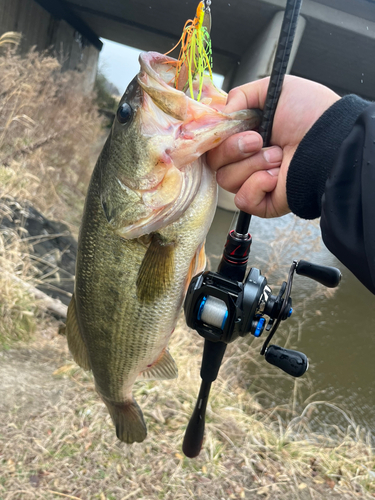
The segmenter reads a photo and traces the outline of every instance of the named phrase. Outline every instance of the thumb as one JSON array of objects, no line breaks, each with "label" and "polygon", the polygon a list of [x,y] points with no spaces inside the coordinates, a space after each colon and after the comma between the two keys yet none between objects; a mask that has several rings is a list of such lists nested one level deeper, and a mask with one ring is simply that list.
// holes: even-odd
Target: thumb
[{"label": "thumb", "polygon": [[223,111],[229,113],[243,109],[250,109],[254,108],[263,109],[269,84],[269,77],[263,79],[248,83],[230,90],[227,100],[227,103]]}]

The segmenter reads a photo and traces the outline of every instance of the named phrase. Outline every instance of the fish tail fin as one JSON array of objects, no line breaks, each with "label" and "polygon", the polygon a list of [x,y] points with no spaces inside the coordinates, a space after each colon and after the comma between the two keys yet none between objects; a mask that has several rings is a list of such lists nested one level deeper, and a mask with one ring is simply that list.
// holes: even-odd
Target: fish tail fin
[{"label": "fish tail fin", "polygon": [[147,435],[147,428],[143,418],[142,412],[136,401],[132,398],[120,403],[111,402],[104,399],[104,400],[116,429],[116,434],[119,440],[126,443],[131,444],[135,442],[143,442]]}]

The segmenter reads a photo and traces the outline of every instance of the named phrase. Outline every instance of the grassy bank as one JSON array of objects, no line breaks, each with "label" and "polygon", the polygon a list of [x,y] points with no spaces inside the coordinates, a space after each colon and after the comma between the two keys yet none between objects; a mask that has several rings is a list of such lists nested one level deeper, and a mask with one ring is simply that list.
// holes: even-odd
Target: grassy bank
[{"label": "grassy bank", "polygon": [[[72,363],[63,338],[57,336],[52,325],[45,329],[37,342],[7,353],[1,358],[4,365],[12,368],[1,373],[6,386],[14,395],[5,411],[0,412],[0,452],[2,472],[0,482],[0,497],[4,500],[33,498],[54,499],[59,497],[89,499],[222,499],[263,498],[282,499],[373,498],[375,494],[374,477],[375,460],[373,450],[360,430],[349,426],[345,433],[335,429],[335,437],[312,432],[309,428],[309,407],[306,413],[292,418],[291,409],[287,416],[282,410],[261,408],[256,397],[241,387],[234,378],[232,366],[241,358],[240,348],[229,357],[214,388],[208,410],[206,436],[202,452],[198,458],[190,460],[182,456],[181,445],[185,428],[194,406],[199,380],[199,367],[201,344],[196,335],[188,331],[181,321],[172,339],[171,351],[179,367],[178,381],[137,383],[134,395],[144,412],[149,433],[145,443],[128,446],[118,442],[107,412],[94,391],[92,378]],[[255,357],[255,350],[251,348],[248,357]]]},{"label": "grassy bank", "polygon": [[[297,410],[298,380],[289,406],[266,408],[259,403],[264,392],[271,391],[275,383],[275,369],[265,363],[257,365],[259,344],[240,342],[230,346],[218,380],[214,385],[208,409],[205,441],[201,455],[192,461],[184,457],[181,448],[184,431],[195,404],[199,383],[199,371],[202,343],[196,334],[188,330],[181,319],[171,341],[171,352],[179,368],[179,378],[175,381],[136,383],[134,394],[144,413],[149,433],[145,443],[127,446],[118,442],[109,415],[94,390],[92,377],[74,364],[66,346],[66,340],[57,334],[58,322],[44,314],[35,300],[19,287],[12,276],[33,283],[35,273],[26,242],[20,239],[22,227],[17,231],[0,230],[0,297],[1,303],[0,342],[8,347],[0,352],[0,500],[56,499],[60,498],[112,500],[143,499],[303,499],[369,499],[375,497],[375,456],[368,437],[341,409],[335,409],[348,426],[327,428],[324,433],[312,432],[310,422],[323,403],[311,402],[302,410]],[[3,214],[7,213],[6,197],[30,201],[47,216],[67,221],[76,233],[88,181],[102,137],[101,123],[92,97],[79,93],[79,74],[61,73],[57,60],[32,53],[22,61],[15,53],[3,53],[0,57],[0,192]],[[286,341],[289,346],[297,332],[290,330]]]},{"label": "grassy bank", "polygon": [[[17,53],[17,36],[4,36],[0,41],[0,218],[10,218],[11,210],[9,201],[28,201],[47,217],[54,218],[69,224],[73,233],[77,235],[84,198],[91,172],[102,143],[104,131],[93,96],[81,93],[81,74],[74,72],[61,73],[61,65],[55,58],[32,51],[22,59]],[[10,346],[15,339],[29,338],[37,327],[40,315],[37,302],[27,295],[17,279],[32,284],[36,271],[33,260],[29,254],[29,241],[23,237],[22,221],[18,229],[0,229],[0,312],[2,319],[0,323],[0,346]]]},{"label": "grassy bank", "polygon": [[31,51],[28,56],[21,58],[17,53],[0,47],[0,175],[1,197],[8,195],[18,199],[27,199],[48,217],[62,219],[78,226],[84,197],[91,171],[100,147],[98,143],[102,133],[102,124],[92,95],[87,95],[82,92],[82,75],[76,72],[61,72],[61,64],[54,58]]}]

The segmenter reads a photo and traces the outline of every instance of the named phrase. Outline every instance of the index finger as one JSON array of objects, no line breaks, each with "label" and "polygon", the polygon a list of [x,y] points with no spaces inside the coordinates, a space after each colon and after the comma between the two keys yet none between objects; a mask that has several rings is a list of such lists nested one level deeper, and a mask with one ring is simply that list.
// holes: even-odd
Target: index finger
[{"label": "index finger", "polygon": [[229,113],[244,109],[250,109],[254,108],[263,109],[269,84],[269,77],[263,79],[248,83],[244,85],[234,88],[229,92],[226,107],[222,110],[226,113]]}]

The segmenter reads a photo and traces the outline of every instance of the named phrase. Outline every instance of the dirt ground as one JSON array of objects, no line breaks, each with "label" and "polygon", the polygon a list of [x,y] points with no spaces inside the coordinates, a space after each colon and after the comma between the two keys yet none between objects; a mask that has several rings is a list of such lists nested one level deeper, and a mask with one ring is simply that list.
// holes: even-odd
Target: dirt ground
[{"label": "dirt ground", "polygon": [[34,418],[48,406],[56,404],[66,391],[73,388],[74,384],[70,380],[53,377],[53,373],[60,364],[65,353],[64,340],[51,335],[50,345],[42,343],[36,346],[32,344],[18,349],[0,352],[0,378],[1,382],[0,391],[0,410],[3,415],[16,410],[19,419]]},{"label": "dirt ground", "polygon": [[[349,482],[327,474],[319,460],[302,463],[294,451],[280,449],[280,444],[271,443],[254,429],[253,435],[239,427],[246,426],[246,416],[238,414],[242,421],[222,413],[218,422],[214,399],[208,415],[207,435],[204,449],[198,459],[189,460],[181,454],[183,432],[193,405],[198,379],[199,357],[191,363],[191,373],[183,375],[181,382],[143,382],[135,391],[137,399],[143,409],[150,433],[145,443],[128,446],[117,442],[112,424],[103,404],[99,400],[94,390],[91,376],[75,366],[67,350],[65,338],[57,334],[57,322],[51,321],[47,327],[37,335],[34,341],[0,353],[0,500],[55,499],[59,498],[112,500],[143,499],[211,499],[297,499],[306,500],[335,498],[340,499],[375,498],[355,481]],[[190,349],[201,349],[192,346],[183,354],[192,360]],[[238,411],[233,405],[225,409],[229,414]]]}]

